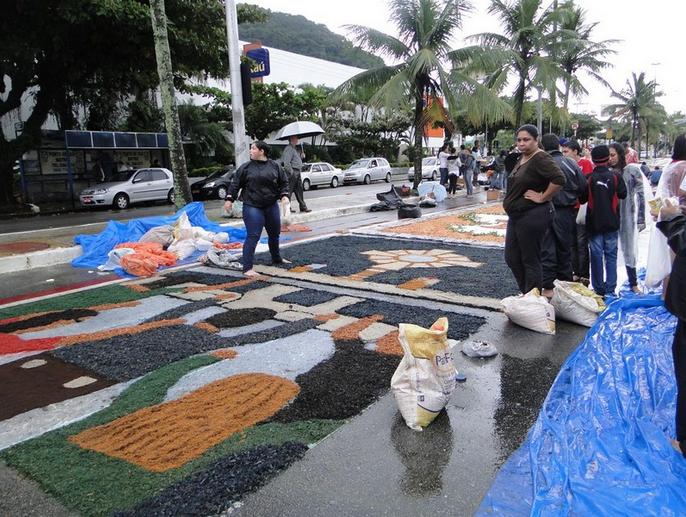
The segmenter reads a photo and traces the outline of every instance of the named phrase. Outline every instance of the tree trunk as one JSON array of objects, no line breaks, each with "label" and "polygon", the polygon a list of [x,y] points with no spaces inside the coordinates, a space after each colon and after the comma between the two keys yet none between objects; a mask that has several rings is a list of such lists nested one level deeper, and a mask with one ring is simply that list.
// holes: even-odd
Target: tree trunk
[{"label": "tree trunk", "polygon": [[183,148],[179,118],[175,98],[175,91],[173,81],[173,74],[167,30],[167,20],[164,0],[150,0],[151,14],[157,64],[163,108],[168,136],[170,156],[174,180],[175,202],[177,209],[192,201],[192,198],[188,181],[185,156]]},{"label": "tree trunk", "polygon": [[526,75],[527,71],[521,71],[518,85],[516,90],[514,99],[515,101],[515,113],[516,117],[515,122],[515,128],[518,129],[522,124],[523,111],[523,107],[525,95],[525,87]]},{"label": "tree trunk", "polygon": [[568,107],[570,88],[569,80],[565,80],[565,90],[563,102],[564,113],[561,122],[561,127],[560,136],[566,136],[566,124],[567,120],[566,119],[569,114]]},{"label": "tree trunk", "polygon": [[414,164],[414,170],[413,189],[417,189],[422,179],[422,166],[423,154],[422,150],[423,128],[421,124],[423,111],[423,103],[421,87],[418,87],[417,96],[415,100],[415,109],[414,124],[415,128],[414,143],[415,147]]}]

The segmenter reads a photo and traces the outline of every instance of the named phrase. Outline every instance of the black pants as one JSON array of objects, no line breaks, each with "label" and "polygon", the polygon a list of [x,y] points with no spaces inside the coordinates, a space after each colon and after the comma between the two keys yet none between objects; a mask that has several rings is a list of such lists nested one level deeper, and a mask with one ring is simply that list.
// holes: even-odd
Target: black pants
[{"label": "black pants", "polygon": [[637,271],[635,267],[625,266],[628,278],[628,282],[630,287],[634,287],[638,285],[637,276]]},{"label": "black pants", "polygon": [[541,250],[545,235],[552,223],[554,211],[552,203],[545,203],[523,212],[511,214],[508,221],[505,248],[505,261],[511,270],[521,292],[526,293],[535,288],[542,288]]},{"label": "black pants", "polygon": [[590,263],[588,238],[585,225],[576,224],[576,251],[574,265],[574,274],[587,279],[590,278]]},{"label": "black pants", "polygon": [[448,178],[449,182],[448,193],[451,194],[455,194],[457,190],[457,181],[458,177],[456,173],[449,173]]},{"label": "black pants", "polygon": [[542,249],[541,257],[543,274],[543,287],[551,290],[554,286],[554,280],[571,281],[573,276],[572,267],[572,242],[576,223],[573,206],[562,207],[556,206],[552,224],[545,237]]},{"label": "black pants", "polygon": [[304,194],[302,184],[301,174],[300,171],[294,171],[289,175],[289,199],[295,193],[296,200],[298,201],[300,211],[302,212],[307,210],[307,206],[304,200]]},{"label": "black pants", "polygon": [[686,321],[679,319],[676,328],[672,349],[674,364],[677,392],[676,411],[675,424],[676,422],[676,439],[680,442],[682,451],[686,457]]}]

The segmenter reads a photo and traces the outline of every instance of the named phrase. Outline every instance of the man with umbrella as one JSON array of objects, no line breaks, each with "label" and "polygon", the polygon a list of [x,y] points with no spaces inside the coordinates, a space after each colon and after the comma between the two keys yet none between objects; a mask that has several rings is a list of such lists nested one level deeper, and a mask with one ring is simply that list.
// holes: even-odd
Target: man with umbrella
[{"label": "man with umbrella", "polygon": [[303,164],[300,153],[297,147],[299,140],[298,136],[289,136],[289,144],[283,152],[282,157],[283,166],[289,177],[289,199],[294,192],[301,212],[312,212],[305,203],[301,177],[301,171]]}]

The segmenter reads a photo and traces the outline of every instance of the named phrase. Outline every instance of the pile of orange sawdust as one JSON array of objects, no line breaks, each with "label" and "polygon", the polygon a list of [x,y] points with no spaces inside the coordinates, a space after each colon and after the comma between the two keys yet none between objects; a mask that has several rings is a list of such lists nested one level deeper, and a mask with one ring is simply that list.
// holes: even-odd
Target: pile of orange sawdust
[{"label": "pile of orange sawdust", "polygon": [[145,408],[101,426],[92,428],[70,437],[70,441],[85,449],[93,450],[132,463],[152,472],[161,472],[182,466],[233,435],[271,417],[299,393],[298,385],[287,379],[265,374],[252,373],[236,375],[210,384],[180,399]]},{"label": "pile of orange sawdust", "polygon": [[377,343],[376,350],[377,352],[389,355],[395,355],[402,356],[404,353],[402,349],[401,345],[399,341],[399,331],[393,331],[378,340]]},{"label": "pile of orange sawdust", "polygon": [[[486,214],[493,215],[506,215],[500,204],[481,208],[472,211],[433,218],[415,223],[386,228],[383,232],[392,233],[417,235],[431,237],[440,237],[466,241],[477,242],[500,243],[504,244],[505,238],[496,234],[476,235],[470,232],[456,230],[455,227],[466,226],[474,226],[474,221],[470,218],[476,215]],[[494,231],[497,229],[505,229],[507,224],[503,223],[493,226]]]}]

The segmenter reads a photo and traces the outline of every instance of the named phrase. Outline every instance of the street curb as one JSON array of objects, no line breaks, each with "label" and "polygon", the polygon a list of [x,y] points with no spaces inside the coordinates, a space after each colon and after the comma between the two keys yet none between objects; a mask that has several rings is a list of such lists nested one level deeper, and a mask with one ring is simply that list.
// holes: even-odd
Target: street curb
[{"label": "street curb", "polygon": [[82,254],[82,250],[81,246],[75,246],[64,248],[56,248],[38,251],[25,254],[9,256],[0,258],[0,274],[29,270],[37,268],[52,266],[69,262]]}]

